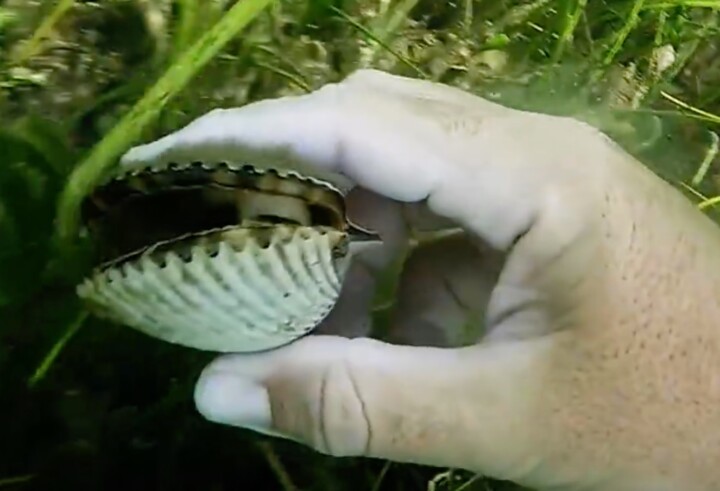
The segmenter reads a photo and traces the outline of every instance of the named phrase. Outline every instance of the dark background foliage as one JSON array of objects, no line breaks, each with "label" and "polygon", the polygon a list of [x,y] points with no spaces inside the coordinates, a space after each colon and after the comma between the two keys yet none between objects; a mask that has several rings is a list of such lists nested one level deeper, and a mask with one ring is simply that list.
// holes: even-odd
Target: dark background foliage
[{"label": "dark background foliage", "polygon": [[[58,198],[73,170],[170,66],[229,10],[234,2],[217,0],[132,0],[78,1],[0,0],[0,284],[0,488],[33,490],[140,489],[424,490],[498,490],[517,488],[463,472],[363,459],[330,459],[297,445],[207,423],[196,414],[192,404],[193,383],[212,355],[172,346],[86,315],[74,294],[74,284],[87,270],[88,245],[79,239],[62,255],[54,245]],[[449,83],[518,107],[576,116],[601,127],[715,217],[712,198],[717,192],[717,133],[720,109],[720,74],[718,1],[497,0],[440,2],[432,0],[320,0],[271,3],[173,98],[142,132],[145,140],[173,130],[214,107],[239,105],[261,98],[312,90],[363,65]]]}]

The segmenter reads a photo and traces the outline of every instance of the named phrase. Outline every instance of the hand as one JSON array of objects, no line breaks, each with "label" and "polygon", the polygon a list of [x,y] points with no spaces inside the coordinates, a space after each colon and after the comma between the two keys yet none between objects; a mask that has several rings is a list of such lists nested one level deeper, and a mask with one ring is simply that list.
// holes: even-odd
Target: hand
[{"label": "hand", "polygon": [[[214,110],[179,131],[126,153],[124,165],[155,159],[209,156],[272,159],[341,174],[357,187],[352,191],[351,212],[361,224],[378,229],[388,248],[359,259],[338,307],[317,334],[267,353],[223,356],[208,366],[197,383],[196,405],[207,419],[292,439],[334,456],[367,456],[433,465],[459,467],[541,489],[581,489],[609,491],[708,491],[720,488],[720,301],[720,234],[714,224],[674,190],[596,130],[575,120],[512,110],[449,87],[365,70],[307,95],[257,102],[238,109]],[[415,231],[458,226],[464,232],[415,246],[403,273],[393,317],[392,344],[364,337],[374,271],[396,256]],[[457,340],[462,327],[485,328],[468,343]]]}]

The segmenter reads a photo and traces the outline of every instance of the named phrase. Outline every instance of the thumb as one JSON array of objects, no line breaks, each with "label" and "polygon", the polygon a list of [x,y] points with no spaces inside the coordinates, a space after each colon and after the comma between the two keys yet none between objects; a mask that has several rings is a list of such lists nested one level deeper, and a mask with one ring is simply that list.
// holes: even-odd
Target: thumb
[{"label": "thumb", "polygon": [[533,458],[528,413],[534,411],[531,399],[540,386],[537,357],[528,352],[532,341],[452,349],[397,346],[365,338],[350,339],[332,336],[309,336],[285,347],[263,353],[222,356],[208,366],[198,381],[195,398],[198,410],[207,420],[247,428],[270,435],[284,437],[310,446],[321,452],[336,456],[365,456],[432,465],[462,467],[496,475],[512,475],[518,466]]}]

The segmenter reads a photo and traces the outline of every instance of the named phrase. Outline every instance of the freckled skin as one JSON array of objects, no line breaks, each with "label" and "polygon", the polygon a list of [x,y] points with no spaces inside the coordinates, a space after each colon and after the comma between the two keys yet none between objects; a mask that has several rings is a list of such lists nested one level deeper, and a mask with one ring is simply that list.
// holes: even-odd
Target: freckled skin
[{"label": "freckled skin", "polygon": [[[527,268],[506,264],[506,277],[539,294],[546,324],[525,326],[523,316],[536,309],[533,305],[520,309],[487,337],[486,342],[511,344],[517,337],[513,329],[527,330],[529,338],[546,335],[551,341],[551,347],[530,375],[529,385],[542,388],[536,398],[526,400],[518,395],[511,405],[529,404],[531,420],[520,422],[529,439],[518,461],[499,475],[541,490],[644,491],[686,490],[709,491],[720,488],[720,331],[718,324],[720,305],[716,294],[720,289],[720,229],[677,191],[618,149],[611,148],[605,163],[593,172],[594,186],[582,186],[580,177],[557,183],[550,192],[558,195],[562,213],[577,207],[584,223],[568,242],[551,239],[555,211],[549,209],[545,223],[540,219],[510,252],[510,262],[528,250],[541,259]],[[581,192],[568,191],[566,183],[575,184]],[[409,325],[403,329],[406,334],[418,326]],[[476,467],[488,471],[483,462]]]},{"label": "freckled skin", "polygon": [[[597,206],[598,225],[584,247],[592,248],[601,267],[574,272],[581,278],[576,294],[582,308],[570,314],[569,323],[575,327],[561,334],[546,378],[553,390],[543,399],[553,456],[568,469],[583,469],[583,462],[603,465],[629,483],[644,476],[657,476],[658,483],[646,482],[645,489],[673,489],[711,490],[720,488],[720,432],[720,334],[717,323],[720,310],[716,293],[720,287],[719,238],[717,226],[700,214],[675,190],[636,167],[632,189],[607,184]],[[606,489],[626,489],[617,484]]]},{"label": "freckled skin", "polygon": [[[534,429],[542,464],[519,480],[547,489],[557,489],[642,490],[688,489],[708,491],[720,488],[720,326],[720,299],[720,229],[675,189],[609,143],[603,164],[590,167],[594,183],[590,185],[568,165],[569,178],[556,177],[549,193],[557,193],[568,210],[577,205],[585,225],[570,242],[548,240],[547,224],[536,223],[516,247],[539,251],[549,242],[552,253],[538,262],[524,278],[526,289],[540,292],[550,320],[544,331],[552,333],[554,346],[535,382],[547,388],[534,402],[533,412],[542,426]],[[484,112],[481,120],[447,106],[423,106],[448,135],[477,136],[488,117]],[[502,341],[511,321],[490,338]]]},{"label": "freckled skin", "polygon": [[[208,419],[295,440],[334,456],[360,455],[439,466],[460,467],[544,491],[716,491],[720,483],[720,229],[675,190],[595,130],[577,121],[513,110],[445,86],[364,70],[308,95],[251,104],[243,108],[212,112],[177,132],[126,154],[125,163],[222,153],[242,158],[275,156],[324,171],[336,172],[390,202],[387,207],[373,207],[365,227],[397,231],[398,207],[417,205],[465,229],[467,242],[449,239],[416,248],[399,285],[390,336],[410,346],[328,335],[310,336],[273,352],[223,357],[210,364],[199,380],[195,404]],[[332,316],[333,329],[359,325],[360,312],[369,310],[367,276],[345,296]],[[449,333],[484,310],[486,333],[475,345],[446,349],[459,337]],[[267,399],[250,403],[229,386],[210,382],[217,373],[234,374],[245,388],[252,383]],[[253,406],[267,409],[250,423],[237,409]]]}]

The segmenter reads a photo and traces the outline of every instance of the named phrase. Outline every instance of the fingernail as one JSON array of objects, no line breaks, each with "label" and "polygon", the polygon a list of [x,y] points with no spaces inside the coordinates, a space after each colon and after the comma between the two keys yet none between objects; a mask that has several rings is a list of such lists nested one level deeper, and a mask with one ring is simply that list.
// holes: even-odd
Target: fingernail
[{"label": "fingernail", "polygon": [[205,419],[217,423],[253,429],[257,431],[269,430],[272,425],[270,401],[268,391],[262,386],[232,373],[218,371],[203,373],[195,388],[195,403],[198,411]]}]

